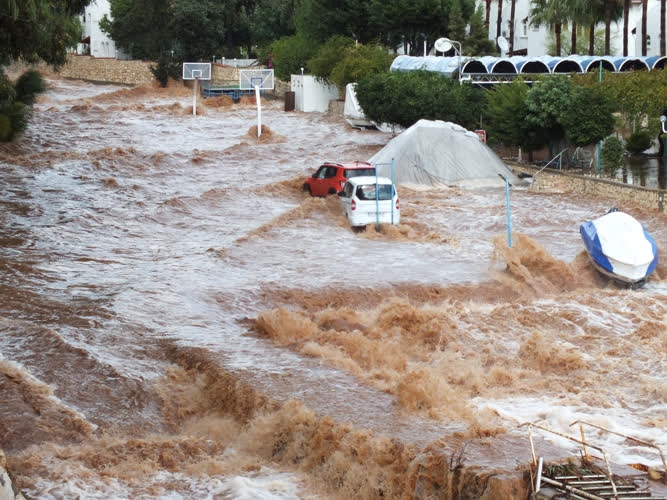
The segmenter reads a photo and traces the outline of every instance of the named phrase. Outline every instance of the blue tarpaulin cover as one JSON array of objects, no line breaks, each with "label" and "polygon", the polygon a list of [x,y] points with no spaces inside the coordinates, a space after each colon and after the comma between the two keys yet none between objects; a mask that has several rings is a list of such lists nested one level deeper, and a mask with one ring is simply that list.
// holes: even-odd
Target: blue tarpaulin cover
[{"label": "blue tarpaulin cover", "polygon": [[623,281],[631,283],[643,280],[654,271],[658,263],[658,250],[656,242],[640,223],[630,215],[616,210],[594,220],[585,222],[580,225],[580,233],[587,252],[593,262],[599,270]]}]

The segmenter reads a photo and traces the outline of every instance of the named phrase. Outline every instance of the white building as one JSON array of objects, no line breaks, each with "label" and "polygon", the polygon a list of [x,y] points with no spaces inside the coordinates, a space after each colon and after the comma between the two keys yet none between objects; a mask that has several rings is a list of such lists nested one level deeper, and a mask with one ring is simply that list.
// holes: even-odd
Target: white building
[{"label": "white building", "polygon": [[90,4],[85,8],[84,14],[80,17],[83,28],[82,41],[78,44],[77,51],[78,54],[85,54],[100,58],[124,58],[123,52],[116,48],[115,42],[108,37],[99,27],[99,21],[105,17],[110,17],[110,5],[108,0],[92,0]]},{"label": "white building", "polygon": [[[529,56],[540,56],[548,53],[547,45],[549,38],[553,38],[553,29],[545,26],[535,27],[529,23],[529,15],[531,7],[531,0],[516,0],[514,26],[514,51]],[[628,57],[641,57],[641,0],[631,0],[631,7],[629,13],[628,46]],[[647,41],[647,56],[660,56],[660,1],[652,1],[648,3],[647,22],[647,33],[651,41]],[[498,0],[492,0],[489,14],[489,39],[496,39],[500,34],[509,42],[510,0],[503,0],[502,13],[501,34],[496,32],[498,12]],[[623,44],[623,19],[611,23],[611,55],[622,56]],[[582,40],[582,34],[578,34],[578,45],[581,53],[581,45],[588,46],[587,36]],[[563,37],[569,37],[570,33],[567,26],[563,26]],[[485,0],[478,0],[478,4],[485,11],[486,4]],[[599,24],[597,29],[604,29],[604,24]],[[562,56],[570,55],[562,52]]]}]

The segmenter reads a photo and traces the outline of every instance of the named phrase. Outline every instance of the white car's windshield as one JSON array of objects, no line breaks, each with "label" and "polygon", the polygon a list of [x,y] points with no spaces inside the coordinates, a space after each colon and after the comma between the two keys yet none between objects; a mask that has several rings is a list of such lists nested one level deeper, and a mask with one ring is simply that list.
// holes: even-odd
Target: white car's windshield
[{"label": "white car's windshield", "polygon": [[[358,186],[356,194],[360,200],[376,200],[376,188],[376,184],[370,184],[366,185],[362,185]],[[391,200],[393,196],[393,192],[392,185],[388,184],[381,184],[377,186],[378,187],[377,198],[379,200]]]}]

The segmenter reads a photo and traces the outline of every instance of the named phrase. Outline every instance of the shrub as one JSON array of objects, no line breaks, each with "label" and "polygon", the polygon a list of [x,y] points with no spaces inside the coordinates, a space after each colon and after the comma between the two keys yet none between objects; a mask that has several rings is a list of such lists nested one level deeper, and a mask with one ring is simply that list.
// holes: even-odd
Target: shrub
[{"label": "shrub", "polygon": [[617,136],[609,136],[604,141],[601,148],[601,165],[603,169],[610,177],[615,176],[616,172],[623,166],[624,160],[624,147],[622,142]]},{"label": "shrub", "polygon": [[152,74],[162,88],[166,88],[170,77],[175,80],[180,80],[181,76],[181,64],[171,60],[165,56],[159,58],[156,65],[151,65],[149,68]]},{"label": "shrub", "polygon": [[46,90],[46,85],[40,73],[35,70],[28,70],[19,77],[15,84],[15,100],[22,102],[28,106],[32,106],[34,103],[37,96]]},{"label": "shrub", "polygon": [[652,138],[649,132],[645,129],[641,129],[635,131],[627,138],[625,146],[626,150],[631,153],[634,154],[640,153],[651,147],[652,143]]}]

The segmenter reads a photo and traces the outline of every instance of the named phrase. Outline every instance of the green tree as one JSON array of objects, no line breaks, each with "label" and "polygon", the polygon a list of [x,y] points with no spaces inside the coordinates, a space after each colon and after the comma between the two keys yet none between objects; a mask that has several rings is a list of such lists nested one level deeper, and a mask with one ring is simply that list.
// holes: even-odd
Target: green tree
[{"label": "green tree", "polygon": [[216,54],[222,54],[222,48],[225,42],[225,27],[224,10],[216,0],[198,0],[194,2],[190,0],[172,0],[172,6],[168,12],[170,20],[167,31],[172,39],[178,42],[178,59],[185,61],[192,61],[209,60]]},{"label": "green tree", "polygon": [[321,44],[333,36],[338,35],[355,39],[362,42],[373,40],[368,25],[368,8],[370,0],[301,0],[296,10],[296,22],[297,32]]},{"label": "green tree", "polygon": [[533,151],[541,149],[547,143],[548,135],[548,130],[530,123],[526,119],[528,108],[526,103],[529,87],[523,80],[515,80],[509,84],[495,86],[487,92],[487,99],[486,120],[489,137],[489,142],[500,143],[510,146],[520,147],[528,153],[531,160]]},{"label": "green tree", "polygon": [[578,147],[594,144],[611,134],[615,127],[614,104],[607,91],[599,86],[588,87],[572,85],[569,94],[567,105],[561,109],[561,113],[558,119],[565,129],[567,140]]},{"label": "green tree", "polygon": [[5,65],[12,61],[21,60],[33,63],[41,60],[56,68],[66,63],[67,48],[74,46],[80,40],[82,28],[78,16],[90,0],[34,0],[28,1],[6,0],[0,3],[0,64]]},{"label": "green tree", "polygon": [[342,93],[347,84],[356,82],[366,74],[384,72],[388,71],[394,58],[383,46],[376,44],[360,44],[349,38],[338,36],[334,36],[320,47],[316,55],[307,62],[307,67],[313,75],[337,86]]},{"label": "green tree", "polygon": [[[450,17],[454,0],[424,0],[420,2],[416,2],[409,0],[371,0],[369,11],[372,30],[380,40],[385,41],[393,48],[403,42],[404,51],[412,55],[423,54],[424,41],[427,42],[427,52],[432,48],[435,40],[443,36],[450,36]],[[460,2],[460,7],[465,25],[474,11],[474,1],[468,0],[455,0]]]},{"label": "green tree", "polygon": [[290,36],[296,34],[295,13],[297,4],[296,0],[259,0],[250,15],[250,29],[252,37],[255,43],[266,45],[285,36]]},{"label": "green tree", "polygon": [[177,40],[173,40],[168,30],[171,23],[171,4],[162,0],[110,0],[110,9],[111,19],[105,18],[100,23],[100,28],[110,36],[120,48],[135,58],[156,60],[173,50],[177,50]]},{"label": "green tree", "polygon": [[284,37],[272,43],[269,49],[271,53],[276,78],[283,80],[289,81],[292,74],[300,74],[302,68],[309,70],[307,63],[316,53],[318,49],[318,45],[298,32],[297,34],[289,37]]},{"label": "green tree", "polygon": [[[571,32],[568,30],[561,30],[561,52],[564,54],[576,54],[587,53],[591,55],[604,55],[604,39],[605,35],[604,28],[597,29],[593,35],[593,48],[591,52],[590,47],[590,43],[591,39],[589,35],[589,29],[587,26],[583,31],[584,38],[587,38],[587,44],[589,47],[584,46],[584,41],[577,42],[575,37],[575,41],[578,45],[573,49],[571,44],[572,42],[572,37],[568,36]],[[554,33],[549,33],[546,39],[546,43],[547,51],[554,54],[556,45]],[[612,41],[615,39],[612,36]]]},{"label": "green tree", "polygon": [[422,119],[451,121],[469,129],[476,128],[485,105],[485,96],[482,90],[469,85],[461,85],[456,81],[434,72],[419,70],[418,71],[377,73],[364,76],[357,83],[355,90],[358,101],[367,118],[376,122],[397,125],[407,128]]},{"label": "green tree", "polygon": [[4,73],[0,73],[0,141],[5,142],[12,140],[27,128],[31,115],[32,107],[37,95],[45,91],[45,85],[40,73],[35,70],[29,70],[19,77],[13,85]]},{"label": "green tree", "polygon": [[468,33],[464,40],[464,44],[465,48],[464,53],[466,55],[477,56],[497,54],[495,43],[488,38],[488,28],[485,26],[481,7],[479,7],[470,18],[469,29]]},{"label": "green tree", "polygon": [[373,44],[359,45],[349,46],[345,52],[345,57],[341,60],[332,68],[329,79],[334,84],[342,91],[348,83],[353,83],[367,75],[388,72],[394,57],[382,45]]},{"label": "green tree", "polygon": [[555,52],[555,56],[561,56],[561,33],[563,24],[568,21],[570,14],[570,9],[569,0],[531,0],[531,7],[529,16],[531,23],[536,26],[545,26],[554,30],[556,42]]},{"label": "green tree", "polygon": [[107,18],[100,21],[100,27],[126,52],[137,58],[156,60],[173,54],[174,60],[195,62],[230,53],[234,47],[249,45],[249,22],[246,13],[252,4],[247,5],[240,0],[172,0],[168,2],[161,0],[110,0],[111,19]]},{"label": "green tree", "polygon": [[549,76],[531,87],[526,98],[527,111],[526,120],[528,124],[541,128],[546,132],[550,154],[553,158],[554,153],[553,149],[565,136],[565,130],[560,118],[563,109],[567,109],[570,96],[570,80],[564,76]]},{"label": "green tree", "polygon": [[[604,0],[604,13],[605,35],[605,50],[604,54],[608,55],[610,54],[611,38],[611,23],[620,19],[623,14],[623,0]],[[643,44],[643,50],[645,55],[645,47]]]},{"label": "green tree", "polygon": [[335,35],[328,40],[320,47],[315,55],[307,61],[307,66],[311,74],[323,80],[330,80],[330,76],[333,68],[342,60],[346,58],[346,52],[348,48],[355,45],[355,40],[349,37],[339,35]]}]

